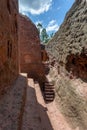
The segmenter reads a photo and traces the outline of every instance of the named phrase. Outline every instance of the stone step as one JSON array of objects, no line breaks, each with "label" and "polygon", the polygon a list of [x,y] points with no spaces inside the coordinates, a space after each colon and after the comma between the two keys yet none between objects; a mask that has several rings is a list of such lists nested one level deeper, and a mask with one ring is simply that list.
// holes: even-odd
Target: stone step
[{"label": "stone step", "polygon": [[45,92],[53,93],[52,92],[54,93],[54,91],[52,90],[47,91],[49,90],[45,90]]},{"label": "stone step", "polygon": [[46,89],[54,89],[54,86],[45,86]]},{"label": "stone step", "polygon": [[54,98],[47,98],[46,96],[45,100],[47,101],[51,101],[50,102],[54,100]]},{"label": "stone step", "polygon": [[55,88],[54,87],[54,85],[46,84],[45,85],[46,86]]},{"label": "stone step", "polygon": [[48,91],[44,92],[44,94],[53,95],[54,95],[54,91],[50,92],[49,91],[47,92]]},{"label": "stone step", "polygon": [[54,98],[54,95],[45,95],[45,98]]},{"label": "stone step", "polygon": [[46,86],[54,86],[54,84],[50,83],[45,83]]},{"label": "stone step", "polygon": [[54,89],[50,88],[45,88],[45,92],[54,92]]},{"label": "stone step", "polygon": [[[46,102],[50,102],[54,100],[50,100],[51,101],[45,100],[45,97],[43,98],[41,90],[40,90],[40,87],[38,83],[35,84],[36,96],[37,96],[38,107],[39,107],[38,110],[40,114],[40,117],[41,117],[41,124],[42,124],[42,129],[39,130],[53,130],[52,126],[50,122],[52,122],[50,121],[49,113],[47,109],[47,107],[46,104],[45,104]],[[47,101],[45,102],[45,101]],[[45,100],[45,101],[44,100]],[[34,130],[35,130],[35,129]],[[38,130],[38,129],[37,129]]]}]

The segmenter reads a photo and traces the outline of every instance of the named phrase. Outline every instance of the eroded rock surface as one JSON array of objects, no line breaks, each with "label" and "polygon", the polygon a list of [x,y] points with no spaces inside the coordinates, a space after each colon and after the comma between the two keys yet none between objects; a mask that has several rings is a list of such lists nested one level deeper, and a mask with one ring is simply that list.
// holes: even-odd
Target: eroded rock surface
[{"label": "eroded rock surface", "polygon": [[15,79],[17,78],[18,74],[19,70],[18,72],[18,32],[17,34],[18,30],[17,16],[18,14],[18,5],[17,0],[1,0],[0,3],[0,95],[4,93],[4,92],[8,87],[8,86],[12,84]]},{"label": "eroded rock surface", "polygon": [[[65,69],[66,67],[68,71],[69,72],[73,70],[77,72],[75,73],[81,73],[81,69],[82,70],[86,73],[86,69],[87,51],[87,1],[85,0],[79,1],[81,0],[76,0],[75,2],[68,13],[66,14],[65,19],[63,23],[60,27],[59,31],[55,34],[54,38],[48,43],[47,49],[49,53],[49,54],[53,61],[55,59],[61,68],[62,65]],[[85,77],[83,78],[87,79],[87,74],[76,74],[80,77]],[[79,70],[75,68],[80,68]],[[75,64],[74,61],[74,59],[75,60]],[[75,56],[75,59],[74,58]]]},{"label": "eroded rock surface", "polygon": [[65,19],[59,30],[55,35],[53,39],[49,42],[48,47],[49,54],[50,52],[54,52],[51,54],[59,61],[63,61],[61,62],[66,63],[66,59],[67,55],[72,54],[81,53],[82,48],[85,47],[87,48],[87,23],[86,25],[87,21],[87,5],[86,1],[83,1],[78,4],[76,3],[78,2],[75,2],[70,10],[66,15]]},{"label": "eroded rock surface", "polygon": [[66,66],[66,70],[68,70],[68,72],[71,72],[73,77],[71,78],[80,78],[84,81],[87,81],[87,52],[86,52],[83,50],[80,55],[78,54],[74,54],[68,55],[66,60],[67,60]]},{"label": "eroded rock surface", "polygon": [[64,114],[65,118],[70,125],[72,130],[86,130],[87,128],[87,1],[85,0],[76,0],[75,2],[69,11],[66,15],[65,19],[59,30],[55,35],[52,40],[48,43],[47,48],[50,58],[50,72],[48,76],[55,84],[56,96],[56,101],[57,103],[60,107],[60,111]]}]

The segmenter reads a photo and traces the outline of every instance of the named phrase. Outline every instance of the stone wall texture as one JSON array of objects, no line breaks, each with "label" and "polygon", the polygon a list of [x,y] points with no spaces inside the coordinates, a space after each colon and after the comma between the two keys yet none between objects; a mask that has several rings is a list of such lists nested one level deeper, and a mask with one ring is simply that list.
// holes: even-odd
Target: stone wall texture
[{"label": "stone wall texture", "polygon": [[30,77],[37,78],[42,78],[44,74],[44,71],[41,58],[41,51],[40,42],[39,35],[38,31],[36,27],[28,17],[27,19],[27,17],[20,14],[19,17],[19,35],[20,51],[20,71],[23,72],[28,73],[29,78]]},{"label": "stone wall texture", "polygon": [[79,2],[81,0],[76,0],[76,1],[73,5],[70,10],[66,15],[63,23],[60,27],[58,31],[55,35],[53,39],[49,42],[48,46],[48,50],[49,52],[53,52],[52,55],[57,59],[59,60],[57,61],[63,61],[65,64],[67,55],[71,54],[72,53],[76,54],[77,53],[81,53],[81,51],[83,47],[87,47],[87,2],[82,0],[83,1]]},{"label": "stone wall texture", "polygon": [[9,85],[13,83],[13,82],[16,78],[19,72],[18,71],[18,32],[17,34],[18,28],[17,21],[18,9],[18,5],[17,0],[0,0],[0,95],[3,94],[6,89],[7,89]]},{"label": "stone wall texture", "polygon": [[[85,0],[76,0],[75,2],[69,11],[66,15],[63,23],[60,27],[58,31],[53,38],[48,44],[47,49],[50,55],[50,56],[54,57],[57,61],[57,63],[61,63],[59,64],[66,67],[64,68],[67,68],[66,65],[69,64],[68,67],[70,68],[66,69],[70,72],[73,66],[74,68],[73,69],[76,71],[79,71],[79,69],[74,69],[77,68],[79,68],[85,72],[82,73],[85,75],[80,75],[82,74],[78,72],[80,77],[83,77],[87,79],[87,74],[84,74],[87,70],[87,62],[86,64],[87,56],[87,1]],[[73,54],[73,58],[72,59],[68,59],[72,57]],[[85,59],[84,57],[83,55],[85,55]],[[74,63],[74,59],[75,57],[75,61]],[[74,66],[76,66],[75,68]],[[79,60],[80,59],[82,60]]]},{"label": "stone wall texture", "polygon": [[75,2],[69,11],[66,15],[63,23],[60,27],[58,31],[50,42],[48,43],[47,50],[51,59],[50,58],[51,65],[50,69],[49,76],[53,81],[55,85],[56,98],[56,102],[58,105],[58,107],[71,127],[71,129],[76,130],[76,129],[81,130],[86,130],[87,128],[87,1],[85,0],[76,0]]}]

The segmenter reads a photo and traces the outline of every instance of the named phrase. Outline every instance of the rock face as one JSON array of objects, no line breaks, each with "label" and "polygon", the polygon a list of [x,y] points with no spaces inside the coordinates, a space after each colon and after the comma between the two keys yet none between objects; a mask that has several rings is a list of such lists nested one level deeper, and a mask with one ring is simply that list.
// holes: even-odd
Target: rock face
[{"label": "rock face", "polygon": [[82,130],[86,130],[87,128],[87,1],[85,0],[76,0],[75,2],[69,11],[66,15],[65,19],[59,30],[55,35],[52,40],[48,43],[47,48],[48,53],[49,53],[51,65],[50,63],[50,70],[49,77],[53,80],[55,84],[56,94],[56,100],[59,107],[60,105],[60,110],[64,115],[66,120],[67,120],[71,127],[71,130],[75,130],[77,129]]},{"label": "rock face", "polygon": [[17,19],[18,9],[18,5],[17,0],[0,0],[0,95],[3,94],[6,89],[12,82],[13,84],[13,82],[16,78],[18,74],[18,32],[17,34],[18,30]]},{"label": "rock face", "polygon": [[72,78],[81,78],[81,79],[86,81],[87,79],[87,52],[85,52],[84,50],[80,53],[82,54],[74,54],[68,55],[66,60],[67,60],[66,66],[65,66],[67,71],[70,72],[72,72]]},{"label": "rock face", "polygon": [[36,27],[32,22],[30,19],[25,16],[21,15],[19,15],[19,34],[20,50],[20,70],[21,72],[25,72],[29,74],[28,75],[29,77],[38,78],[42,78],[44,73],[44,71],[41,58],[41,53],[40,42],[39,35],[38,31]]},{"label": "rock face", "polygon": [[[78,63],[77,63],[79,67],[82,63],[82,68],[84,65],[85,70],[87,70],[86,65],[87,56],[85,54],[85,60],[86,58],[85,62],[81,63],[83,62],[80,63],[79,57],[84,60],[83,56],[80,54],[84,52],[82,51],[87,49],[87,4],[86,0],[76,0],[75,2],[68,13],[67,13],[64,21],[59,30],[55,35],[53,39],[49,42],[48,47],[48,49],[49,53],[53,56],[51,57],[55,57],[55,58],[58,62],[59,63],[65,66],[67,65],[65,64],[72,64],[72,66],[76,66],[72,63],[73,61],[68,59],[70,58],[68,57],[72,57],[72,55],[78,55],[76,59]],[[71,65],[68,65],[71,67],[67,70],[70,71],[70,69],[72,69]],[[76,67],[72,68],[75,69],[75,68]],[[74,70],[77,71],[79,70]],[[87,75],[86,78],[87,80]],[[69,62],[67,61],[69,60]],[[81,75],[80,77],[82,77]]]},{"label": "rock face", "polygon": [[41,44],[41,58],[43,62],[49,61],[49,57],[45,48],[45,45],[43,44]]}]

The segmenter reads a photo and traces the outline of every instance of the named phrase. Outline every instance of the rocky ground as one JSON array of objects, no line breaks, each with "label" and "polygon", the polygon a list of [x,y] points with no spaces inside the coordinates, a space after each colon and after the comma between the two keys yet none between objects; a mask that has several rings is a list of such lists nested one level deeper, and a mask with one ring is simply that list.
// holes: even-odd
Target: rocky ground
[{"label": "rocky ground", "polygon": [[36,83],[34,84],[32,79],[29,79],[28,81],[27,94],[26,99],[26,103],[23,117],[23,121],[22,130],[38,130],[36,129],[41,130],[77,130],[75,129],[71,129],[71,128],[63,115],[57,107],[56,103],[55,101],[50,103],[45,103],[43,97],[38,83]]},{"label": "rocky ground", "polygon": [[[68,92],[66,87],[63,92],[62,87],[58,92],[56,89],[56,94],[58,94],[57,98],[52,102],[50,103],[46,103],[43,98],[43,96],[38,83],[33,81],[33,79],[27,79],[26,76],[20,75],[13,87],[9,89],[9,91],[4,95],[3,96],[1,101],[0,102],[0,130],[86,130],[87,128],[86,123],[87,125],[87,120],[85,120],[87,116],[87,109],[85,100],[83,100],[87,98],[87,87],[86,89],[87,83],[82,82],[79,78],[75,83],[73,79],[71,84],[75,84],[77,86],[76,90],[80,96],[75,95],[74,90],[72,92],[74,93],[71,95],[68,93],[72,90],[68,88],[69,92]],[[67,95],[66,97],[64,96],[66,91],[67,91]],[[50,76],[47,78],[51,78]],[[60,75],[59,78],[60,80]],[[74,95],[75,97],[72,96]],[[81,99],[80,97],[81,95]],[[77,103],[78,101],[78,105]]]},{"label": "rocky ground", "polygon": [[[49,103],[44,102],[44,100],[38,83],[33,83],[32,79],[30,80],[29,78],[28,82],[27,95],[25,109],[24,114],[25,112],[23,119],[23,124],[22,129],[29,130],[64,130],[86,130],[86,120],[83,119],[86,119],[86,103],[83,99],[78,96],[73,99],[73,96],[70,97],[71,98],[70,101],[68,97],[64,97],[63,92],[62,97],[66,99],[62,101],[60,99],[56,98],[53,102]],[[86,83],[81,83],[81,82],[78,78],[77,82],[74,82],[74,80],[72,80],[72,83],[75,83],[77,86],[77,90],[79,93],[79,85],[82,84],[86,86]],[[84,91],[82,95],[85,97],[86,96],[86,92],[85,90],[85,94],[84,95]],[[72,106],[70,106],[70,102],[71,100],[72,104],[71,102]],[[77,105],[79,105],[75,108],[74,108],[76,104]],[[85,111],[83,110],[85,107]],[[60,95],[61,97],[61,92]],[[74,102],[72,101],[75,100]],[[78,101],[78,104],[77,103]]]}]

